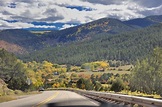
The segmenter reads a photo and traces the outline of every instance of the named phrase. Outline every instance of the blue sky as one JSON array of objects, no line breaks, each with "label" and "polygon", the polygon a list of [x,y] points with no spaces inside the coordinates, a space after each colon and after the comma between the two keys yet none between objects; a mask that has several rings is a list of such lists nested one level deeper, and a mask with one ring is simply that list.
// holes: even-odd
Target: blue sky
[{"label": "blue sky", "polygon": [[48,30],[60,30],[86,23],[102,18],[107,17],[112,18],[110,17],[116,18],[122,20],[126,20],[145,17],[151,15],[162,15],[162,0],[1,0],[0,5],[0,29],[21,29]]}]

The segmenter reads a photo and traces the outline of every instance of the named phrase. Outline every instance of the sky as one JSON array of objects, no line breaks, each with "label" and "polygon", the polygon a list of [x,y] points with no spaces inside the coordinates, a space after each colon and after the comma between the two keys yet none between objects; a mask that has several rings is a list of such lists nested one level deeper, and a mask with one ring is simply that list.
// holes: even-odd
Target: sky
[{"label": "sky", "polygon": [[86,23],[99,19],[107,17],[110,18],[114,18],[122,20],[127,20],[137,18],[141,18],[152,15],[162,15],[162,0],[0,0],[0,29],[19,29],[40,30],[60,30]]}]

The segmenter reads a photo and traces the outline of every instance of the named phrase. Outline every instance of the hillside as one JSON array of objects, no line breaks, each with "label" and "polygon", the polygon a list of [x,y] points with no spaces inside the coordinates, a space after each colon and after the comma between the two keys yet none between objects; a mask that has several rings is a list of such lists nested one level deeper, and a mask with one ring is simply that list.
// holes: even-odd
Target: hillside
[{"label": "hillside", "polygon": [[52,39],[57,39],[58,42],[65,42],[79,40],[86,40],[92,38],[93,38],[93,36],[100,33],[104,33],[115,34],[123,32],[126,32],[131,31],[136,29],[134,28],[133,27],[123,23],[122,21],[115,19],[107,18],[104,18],[85,24],[78,26],[62,30],[58,31],[59,32],[54,31],[53,33],[53,31],[46,35]]},{"label": "hillside", "polygon": [[[5,30],[2,30],[0,33],[0,40],[4,42],[1,42],[1,46],[0,48],[2,48],[6,49],[10,52],[12,52],[16,54],[21,54],[25,52],[18,51],[20,50],[16,48],[21,48],[21,50],[25,50],[26,51],[25,53],[29,53],[34,51],[39,50],[48,46],[52,46],[53,45],[48,45],[51,43],[47,40],[51,40],[46,36],[44,39],[45,34],[49,33],[47,32],[42,33],[36,32],[32,32],[27,30],[21,29],[9,29]],[[14,47],[13,45],[14,43]]]},{"label": "hillside", "polygon": [[[9,43],[14,44],[25,49],[26,51],[30,52],[44,48],[51,47],[55,46],[60,43],[65,43],[73,41],[80,41],[89,39],[93,38],[94,35],[105,32],[106,33],[118,33],[130,31],[134,30],[134,28],[130,26],[125,24],[119,20],[116,19],[104,18],[96,21],[95,21],[82,25],[66,29],[58,31],[49,31],[44,33],[34,32],[30,32],[26,30],[20,29],[16,29],[2,30],[0,33],[0,40],[2,40]],[[8,50],[8,48],[3,47],[4,45],[0,46]],[[20,52],[18,51],[16,52],[14,51],[11,52],[18,53]],[[13,48],[13,50],[16,50],[14,47]]]},{"label": "hillside", "polygon": [[30,61],[34,60],[39,61],[47,60],[52,62],[54,63],[65,64],[63,63],[70,64],[81,64],[87,62],[99,60],[122,60],[126,62],[133,62],[148,55],[155,47],[162,47],[162,24],[150,27],[127,33],[127,32],[120,34],[114,35],[110,35],[105,33],[97,35],[93,38],[93,39],[81,42],[77,42],[64,46],[66,45],[58,46],[53,48],[49,48],[36,52],[33,53],[24,57],[21,58],[26,61]]},{"label": "hillside", "polygon": [[5,50],[9,50],[7,51],[12,53],[19,54],[24,54],[28,52],[24,49],[24,48],[17,45],[13,43],[9,43],[5,41],[1,40],[0,41],[0,48],[4,48]]},{"label": "hillside", "polygon": [[123,22],[126,24],[131,25],[135,27],[140,28],[146,27],[157,24],[162,23],[162,15],[157,15],[153,16],[149,16],[145,18],[139,18],[130,20]]},{"label": "hillside", "polygon": [[36,36],[28,31],[27,30],[19,29],[9,29],[5,30],[2,30],[0,33],[0,39],[11,43],[18,43],[18,42],[27,40],[31,39],[36,38]]},{"label": "hillside", "polygon": [[33,50],[37,48],[37,45],[35,45],[39,43],[40,42],[36,43],[36,40],[39,38],[37,36],[30,32],[26,30],[20,29],[6,29],[8,30],[3,30],[0,32],[1,48],[7,49],[10,53],[11,52],[18,54],[22,54],[22,52],[18,50],[25,50],[26,52],[30,50]]},{"label": "hillside", "polygon": [[[65,29],[58,31],[45,31],[43,32],[29,31],[21,29],[12,29],[4,30],[0,31],[1,48],[4,48],[11,52],[15,53],[16,54],[30,53],[34,51],[38,51],[43,49],[56,47],[57,46],[70,44],[74,42],[79,42],[77,43],[90,41],[95,39],[97,34],[98,35],[103,34],[107,36],[126,32],[129,32],[149,26],[162,22],[162,16],[151,16],[141,19],[137,19],[126,21],[121,21],[116,19],[108,18],[103,18],[92,22],[77,26]],[[101,38],[102,40],[102,35]]]}]

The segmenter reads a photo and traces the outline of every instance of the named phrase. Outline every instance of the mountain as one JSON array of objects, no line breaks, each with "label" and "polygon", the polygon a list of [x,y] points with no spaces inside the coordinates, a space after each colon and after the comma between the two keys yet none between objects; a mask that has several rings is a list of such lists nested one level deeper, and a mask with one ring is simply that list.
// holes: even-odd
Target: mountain
[{"label": "mountain", "polygon": [[[8,30],[4,30],[0,31],[0,36],[1,46],[0,48],[4,48],[11,52],[18,54],[21,54],[25,52],[25,53],[27,52],[31,52],[31,51],[40,49],[43,45],[39,39],[40,39],[39,35],[38,37],[37,34],[32,33],[29,31],[21,29],[6,29]],[[23,50],[23,52],[21,51],[18,50]],[[12,50],[9,50],[10,49]]]},{"label": "mountain", "polygon": [[154,16],[149,16],[145,18],[139,18],[126,21],[124,21],[124,23],[135,27],[140,28],[146,27],[157,24],[162,23],[162,15],[156,15]]},{"label": "mountain", "polygon": [[32,42],[31,44],[30,40],[38,38],[36,37],[37,36],[33,34],[26,30],[20,29],[9,29],[5,30],[2,30],[0,33],[0,40],[8,44],[9,47],[9,43],[10,44],[14,45],[13,44],[18,46],[19,47],[27,48],[31,46]]},{"label": "mountain", "polygon": [[[0,40],[2,40],[8,43],[7,47],[9,47],[10,42],[12,44],[18,45],[16,46],[18,47],[22,47],[24,51],[25,50],[30,53],[30,52],[43,49],[44,48],[50,47],[54,47],[61,43],[68,43],[74,41],[82,41],[91,39],[94,35],[105,32],[106,33],[114,34],[124,32],[130,31],[134,30],[134,28],[130,26],[125,24],[121,21],[116,19],[105,18],[85,24],[78,26],[62,30],[58,31],[54,30],[55,31],[43,32],[29,31],[21,29],[14,29],[2,30],[0,33]],[[17,51],[19,52],[14,51],[12,52],[16,53],[20,53],[21,54],[23,52]],[[2,47],[3,46],[2,44],[1,48],[4,48],[8,50],[10,48]],[[13,48],[13,50],[16,50],[14,47]]]},{"label": "mountain", "polygon": [[5,50],[9,50],[7,51],[12,53],[19,54],[23,54],[27,53],[26,49],[25,49],[22,47],[18,45],[11,43],[5,42],[7,41],[0,40],[0,48],[4,48]]},{"label": "mountain", "polygon": [[95,37],[90,40],[84,41],[75,42],[70,44],[63,45],[59,45],[55,47],[51,47],[32,53],[32,54],[21,57],[24,61],[33,61],[31,60],[40,61],[47,60],[54,63],[64,64],[68,64],[79,65],[83,63],[88,62],[99,60],[120,60],[126,62],[133,63],[138,59],[144,58],[145,57],[151,53],[154,48],[158,47],[162,47],[162,24],[141,29],[131,32],[125,32],[120,34],[112,35],[105,33],[95,35]]},{"label": "mountain", "polygon": [[0,33],[0,39],[11,43],[17,43],[21,41],[25,41],[31,39],[36,38],[36,36],[28,31],[27,30],[19,29],[9,29],[5,30],[2,30]]},{"label": "mountain", "polygon": [[57,39],[58,42],[66,42],[78,40],[84,40],[88,39],[93,38],[94,35],[105,32],[106,33],[115,34],[123,32],[127,32],[130,31],[135,30],[135,28],[129,25],[125,24],[121,21],[116,19],[107,18],[104,18],[85,24],[78,26],[62,30],[56,32],[55,30],[53,33],[53,31],[46,35],[52,39]]},{"label": "mountain", "polygon": [[156,24],[161,23],[162,19],[162,16],[151,16],[141,19],[137,19],[126,21],[121,21],[116,19],[108,18],[103,18],[92,22],[77,26],[65,29],[58,31],[39,32],[33,31],[29,31],[22,29],[12,29],[4,30],[0,31],[0,36],[1,46],[0,48],[4,48],[11,52],[18,54],[28,53],[32,53],[34,51],[38,51],[43,49],[56,47],[61,45],[65,45],[65,46],[74,42],[79,42],[77,43],[83,42],[87,42],[96,39],[96,37],[100,39],[101,38],[102,40],[102,36],[100,37],[96,36],[104,33],[107,36],[114,35],[126,32],[130,32],[134,31],[138,29],[142,29],[144,27],[150,26]]},{"label": "mountain", "polygon": [[149,16],[145,18],[152,20],[154,22],[160,23],[158,22],[162,23],[162,15],[155,15],[153,16]]}]

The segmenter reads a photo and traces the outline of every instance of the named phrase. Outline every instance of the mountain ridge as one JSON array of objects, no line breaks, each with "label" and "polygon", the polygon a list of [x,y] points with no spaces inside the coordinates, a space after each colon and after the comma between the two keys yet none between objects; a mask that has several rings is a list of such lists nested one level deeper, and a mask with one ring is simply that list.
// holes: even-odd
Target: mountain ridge
[{"label": "mountain ridge", "polygon": [[152,52],[154,48],[158,47],[162,47],[162,24],[157,24],[159,25],[156,25],[130,32],[126,32],[119,34],[113,35],[107,34],[105,33],[96,35],[93,39],[86,41],[75,42],[70,44],[57,46],[55,47],[50,47],[30,54],[30,56],[26,55],[25,57],[20,57],[25,61],[30,61],[34,60],[40,62],[44,60],[46,60],[54,63],[63,64],[70,64],[75,65],[75,64],[79,65],[83,63],[90,62],[98,60],[118,60],[130,63],[133,63],[138,59],[144,58]]},{"label": "mountain ridge", "polygon": [[141,28],[153,25],[157,24],[162,23],[162,15],[156,15],[152,16],[148,16],[144,18],[139,18],[133,19],[126,21],[123,22],[126,24],[128,24],[134,26],[138,28]]},{"label": "mountain ridge", "polygon": [[[102,34],[102,33],[109,34],[119,34],[125,32],[129,32],[144,28],[145,27],[146,27],[157,24],[162,22],[162,15],[158,16],[150,16],[145,18],[129,20],[130,21],[121,21],[117,19],[109,18],[104,18],[94,21],[88,23],[73,27],[65,29],[58,31],[53,31],[44,33],[37,35],[36,33],[32,33],[29,31],[22,29],[12,29],[4,30],[0,31],[0,40],[2,40],[8,43],[7,47],[8,46],[9,48],[9,44],[14,44],[22,48],[27,52],[32,53],[30,52],[41,50],[45,48],[52,47],[56,47],[56,46],[61,44],[65,44],[65,45],[73,42],[82,41],[86,41],[95,38],[95,35]],[[19,52],[20,51],[16,52],[14,50],[14,53],[19,54]],[[2,43],[1,48],[4,48],[5,45],[4,46]],[[142,22],[145,22],[144,25],[141,22],[142,19]],[[21,55],[23,53],[21,52],[20,52]],[[5,48],[8,50],[6,47]]]}]

